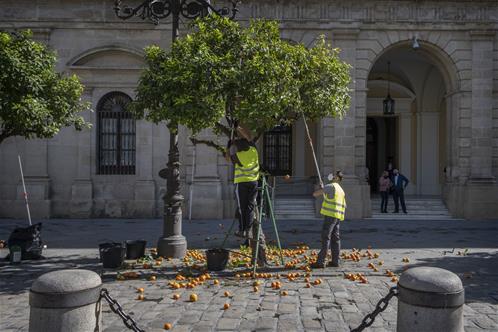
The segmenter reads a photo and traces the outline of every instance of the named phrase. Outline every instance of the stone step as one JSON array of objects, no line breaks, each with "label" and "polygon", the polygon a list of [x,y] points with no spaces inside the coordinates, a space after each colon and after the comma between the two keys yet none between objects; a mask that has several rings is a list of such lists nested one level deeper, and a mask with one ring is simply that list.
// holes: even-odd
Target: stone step
[{"label": "stone step", "polygon": [[281,205],[314,205],[316,201],[312,200],[290,200],[286,201],[277,199],[274,200],[274,205],[280,204]]},{"label": "stone step", "polygon": [[393,215],[373,216],[369,218],[365,218],[367,219],[376,220],[463,220],[461,219],[457,219],[450,216],[427,216],[413,215],[407,214],[409,215],[397,215],[399,216]]},{"label": "stone step", "polygon": [[314,214],[279,214],[275,216],[276,220],[319,220],[323,218],[316,218]]},{"label": "stone step", "polygon": [[[406,206],[407,205],[424,206],[429,206],[427,207],[434,206],[445,206],[444,204],[440,202],[438,203],[433,203],[419,202],[405,201]],[[380,200],[378,201],[371,201],[371,204],[379,204],[379,206],[381,202]],[[388,205],[390,203],[394,203],[394,201],[392,199],[388,201]]]},{"label": "stone step", "polygon": [[388,202],[388,208],[389,213],[380,213],[381,198],[376,197],[371,200],[372,204],[372,217],[366,219],[379,220],[377,219],[392,220],[458,220],[451,216],[442,199],[438,198],[410,197],[405,197],[406,209],[407,207],[408,214],[400,213],[390,213],[394,208],[394,203],[391,195]]},{"label": "stone step", "polygon": [[274,207],[276,209],[287,209],[292,210],[309,209],[314,209],[314,205],[285,205],[275,204]]},{"label": "stone step", "polygon": [[273,210],[276,211],[278,213],[286,213],[290,214],[295,213],[299,214],[306,213],[314,213],[315,209],[310,207],[311,208],[293,208],[291,209],[287,208],[283,208],[277,207]]}]

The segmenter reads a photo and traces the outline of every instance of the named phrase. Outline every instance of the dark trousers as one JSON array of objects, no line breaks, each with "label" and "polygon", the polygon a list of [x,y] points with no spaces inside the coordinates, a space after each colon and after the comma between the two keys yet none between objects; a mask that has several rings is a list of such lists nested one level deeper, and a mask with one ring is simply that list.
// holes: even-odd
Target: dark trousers
[{"label": "dark trousers", "polygon": [[329,248],[332,254],[332,264],[339,264],[340,251],[341,247],[340,242],[340,230],[339,228],[340,222],[337,218],[325,217],[322,229],[321,237],[322,245],[321,249],[318,255],[317,262],[318,264],[323,265],[325,261]]},{"label": "dark trousers", "polygon": [[240,209],[240,215],[239,230],[244,231],[249,231],[253,222],[255,206],[256,206],[257,187],[258,181],[254,181],[252,182],[244,182],[236,184],[236,192],[237,202]]},{"label": "dark trousers", "polygon": [[403,212],[407,213],[406,209],[404,197],[404,190],[401,188],[394,188],[393,193],[393,198],[395,206],[395,212],[399,212],[399,204],[401,201],[401,205]]},{"label": "dark trousers", "polygon": [[387,212],[388,196],[388,191],[380,191],[381,199],[381,212]]}]

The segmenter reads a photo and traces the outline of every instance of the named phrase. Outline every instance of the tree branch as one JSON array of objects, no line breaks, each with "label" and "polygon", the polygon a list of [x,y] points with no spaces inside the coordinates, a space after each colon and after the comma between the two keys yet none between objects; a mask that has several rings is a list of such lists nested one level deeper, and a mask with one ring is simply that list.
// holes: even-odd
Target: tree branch
[{"label": "tree branch", "polygon": [[216,123],[215,126],[219,131],[223,132],[226,136],[230,138],[231,133],[231,129],[220,123]]},{"label": "tree branch", "polygon": [[225,153],[225,148],[222,146],[214,142],[209,140],[205,140],[199,139],[192,137],[190,137],[191,142],[195,145],[198,144],[204,144],[210,147],[212,147],[216,149],[218,151],[223,154]]},{"label": "tree branch", "polygon": [[265,132],[265,130],[263,130],[258,132],[257,131],[255,138],[254,136],[253,142],[258,142],[258,141]]}]

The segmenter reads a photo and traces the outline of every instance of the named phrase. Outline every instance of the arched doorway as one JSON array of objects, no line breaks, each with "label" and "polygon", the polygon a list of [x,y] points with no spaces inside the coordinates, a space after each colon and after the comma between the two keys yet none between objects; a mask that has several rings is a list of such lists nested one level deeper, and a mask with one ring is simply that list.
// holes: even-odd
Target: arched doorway
[{"label": "arched doorway", "polygon": [[[366,164],[370,172],[371,184],[377,181],[388,161],[392,160],[395,168],[410,179],[411,183],[405,192],[409,195],[428,196],[436,196],[441,195],[444,178],[444,167],[449,164],[448,145],[448,116],[446,98],[451,89],[441,64],[427,51],[413,50],[409,45],[400,44],[385,51],[374,63],[369,73],[367,87],[367,141]],[[396,102],[394,115],[383,115],[383,100],[387,97],[388,81],[390,86],[390,95]],[[369,124],[377,128],[375,143],[369,143]],[[376,188],[375,183],[371,188],[375,192]],[[388,62],[392,63],[388,73]]]}]

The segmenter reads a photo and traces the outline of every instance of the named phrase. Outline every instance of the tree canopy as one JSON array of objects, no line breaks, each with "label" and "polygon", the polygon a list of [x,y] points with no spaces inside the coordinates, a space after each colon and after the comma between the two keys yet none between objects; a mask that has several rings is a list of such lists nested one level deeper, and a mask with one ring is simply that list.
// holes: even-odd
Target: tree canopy
[{"label": "tree canopy", "polygon": [[36,137],[47,138],[53,137],[62,127],[73,126],[79,130],[88,125],[78,113],[87,109],[88,105],[81,102],[80,98],[83,91],[83,87],[76,76],[64,77],[55,71],[56,55],[43,44],[32,40],[31,32],[10,33],[0,31],[0,143],[7,138],[13,136],[22,136],[28,139]]},{"label": "tree canopy", "polygon": [[[243,27],[237,22],[214,15],[195,21],[191,32],[174,43],[168,52],[154,45],[146,48],[146,59],[147,67],[141,76],[137,90],[137,97],[131,108],[138,115],[156,123],[166,120],[173,128],[183,124],[195,134],[206,128],[211,128],[218,134],[230,135],[230,129],[227,124],[240,123],[258,136],[279,124],[290,124],[304,115],[308,120],[315,120],[327,116],[342,116],[349,107],[349,65],[339,59],[337,50],[328,45],[322,35],[311,48],[282,40],[277,22],[265,20],[252,20],[248,27]],[[211,146],[223,149],[212,142]]]}]

